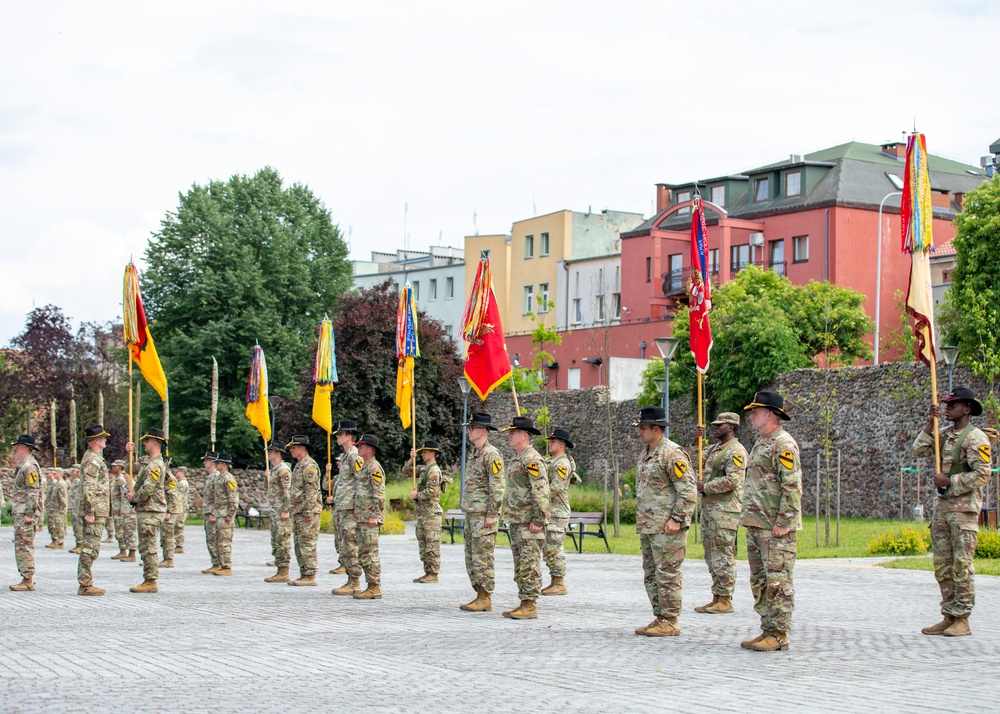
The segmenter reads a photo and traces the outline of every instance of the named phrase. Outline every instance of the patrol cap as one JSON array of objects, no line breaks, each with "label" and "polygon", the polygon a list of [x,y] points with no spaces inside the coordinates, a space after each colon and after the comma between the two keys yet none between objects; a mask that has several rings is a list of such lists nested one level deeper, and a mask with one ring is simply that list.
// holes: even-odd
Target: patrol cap
[{"label": "patrol cap", "polygon": [[113,467],[120,467],[124,469],[127,465],[127,463],[123,460],[119,459],[114,461],[113,461],[111,465]]},{"label": "patrol cap", "polygon": [[740,416],[738,414],[730,412],[724,412],[719,414],[715,420],[711,422],[711,425],[730,424],[737,426],[739,426],[741,422]]}]

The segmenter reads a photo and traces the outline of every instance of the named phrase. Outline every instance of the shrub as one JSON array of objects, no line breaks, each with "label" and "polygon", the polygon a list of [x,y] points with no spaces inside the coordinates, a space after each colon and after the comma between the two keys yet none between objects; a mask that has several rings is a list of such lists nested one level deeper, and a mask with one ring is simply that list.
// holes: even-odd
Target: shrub
[{"label": "shrub", "polygon": [[389,509],[386,513],[384,521],[380,531],[382,535],[403,535],[405,532],[405,525],[402,516],[398,513]]},{"label": "shrub", "polygon": [[334,533],[333,518],[333,509],[324,509],[321,514],[320,521],[320,531],[324,533]]},{"label": "shrub", "polygon": [[442,494],[441,501],[442,509],[446,512],[452,509],[456,509],[460,507],[460,472],[450,473],[452,477],[452,481],[445,489]]},{"label": "shrub", "polygon": [[978,544],[975,554],[975,558],[994,559],[1000,559],[1000,532],[996,529],[985,529],[979,532]]},{"label": "shrub", "polygon": [[922,534],[912,529],[904,527],[897,531],[890,531],[870,540],[869,547],[871,553],[878,555],[894,555],[898,556],[909,555],[914,555],[926,553],[930,546],[928,538]]}]

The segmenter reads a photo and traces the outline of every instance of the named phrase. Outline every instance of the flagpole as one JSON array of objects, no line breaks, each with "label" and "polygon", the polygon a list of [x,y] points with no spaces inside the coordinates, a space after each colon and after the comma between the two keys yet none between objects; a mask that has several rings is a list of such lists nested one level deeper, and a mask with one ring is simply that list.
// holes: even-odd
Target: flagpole
[{"label": "flagpole", "polygon": [[516,416],[520,416],[521,414],[519,406],[515,383],[514,378],[514,370],[512,370],[510,379],[511,381],[511,387],[515,409]]},{"label": "flagpole", "polygon": [[265,484],[265,491],[269,491],[269,477],[270,465],[268,459],[268,444],[266,439],[264,439],[264,458],[265,468],[264,472],[265,476],[264,478]]},{"label": "flagpole", "polygon": [[[940,473],[942,469],[940,449],[939,416],[933,417],[936,473]],[[936,364],[935,356],[931,356],[930,363],[932,394],[932,400],[934,404],[938,404],[938,394]]]},{"label": "flagpole", "polygon": [[133,361],[130,353],[128,358],[129,370],[129,442],[133,444],[133,449],[129,451],[129,474],[128,478],[129,492],[133,491],[133,474],[134,452],[134,433],[133,429],[134,425],[133,412]]},{"label": "flagpole", "polygon": [[331,469],[327,471],[328,491],[328,497],[332,498],[333,494],[332,459],[331,434],[328,430],[327,433],[327,464],[331,465]]},{"label": "flagpole", "polygon": [[[697,372],[697,398],[698,420],[698,426],[704,428],[703,407],[703,374],[699,369]],[[699,434],[698,441],[698,478],[699,482],[703,481],[703,436]],[[696,498],[696,515],[695,542],[698,542],[700,531],[700,522],[701,500]]]}]

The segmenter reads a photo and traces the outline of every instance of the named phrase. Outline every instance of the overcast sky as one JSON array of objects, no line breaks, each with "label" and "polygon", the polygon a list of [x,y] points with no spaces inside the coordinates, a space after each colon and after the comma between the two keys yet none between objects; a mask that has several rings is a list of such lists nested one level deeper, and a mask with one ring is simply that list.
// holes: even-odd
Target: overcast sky
[{"label": "overcast sky", "polygon": [[306,183],[324,202],[346,234],[350,226],[352,258],[402,247],[405,223],[411,248],[461,244],[477,222],[479,233],[508,233],[513,221],[561,209],[651,211],[653,184],[716,176],[856,139],[871,143],[900,138],[916,121],[932,152],[974,164],[1000,134],[1000,100],[995,83],[1000,29],[1000,2],[977,2],[747,2],[740,0],[688,3],[669,0],[597,2],[188,2],[6,3],[0,37],[0,346],[18,333],[30,308],[54,302],[75,320],[115,319],[120,310],[122,269],[131,254],[140,260],[149,234],[191,185],[272,166],[289,182]]}]

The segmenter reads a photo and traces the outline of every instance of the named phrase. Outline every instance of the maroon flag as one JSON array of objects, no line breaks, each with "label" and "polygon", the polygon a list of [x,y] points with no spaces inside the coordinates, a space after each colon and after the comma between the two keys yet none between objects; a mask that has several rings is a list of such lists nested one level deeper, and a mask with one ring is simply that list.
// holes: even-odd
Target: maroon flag
[{"label": "maroon flag", "polygon": [[691,236],[691,279],[689,285],[690,348],[698,371],[703,374],[708,372],[711,348],[713,343],[709,318],[711,306],[711,295],[708,260],[707,230],[701,196],[695,196],[692,207]]}]

